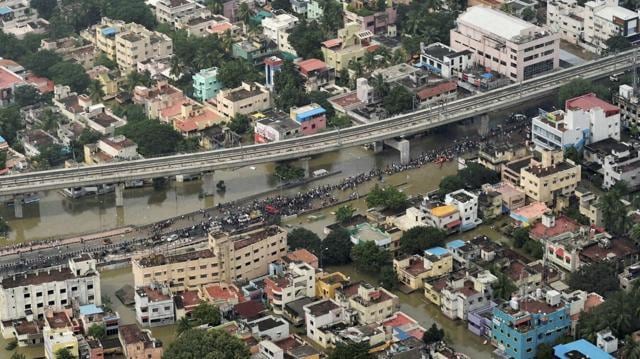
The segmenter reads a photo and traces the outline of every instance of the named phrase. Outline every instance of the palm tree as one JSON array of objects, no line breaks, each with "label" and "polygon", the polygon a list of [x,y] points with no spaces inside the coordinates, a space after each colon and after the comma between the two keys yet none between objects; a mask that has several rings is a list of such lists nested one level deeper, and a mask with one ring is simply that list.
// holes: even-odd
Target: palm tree
[{"label": "palm tree", "polygon": [[622,358],[627,359],[640,359],[640,344],[634,340],[631,336],[627,336],[625,339],[625,344],[622,349]]},{"label": "palm tree", "polygon": [[498,280],[493,284],[493,291],[494,297],[501,298],[505,300],[510,299],[513,293],[517,288],[507,275],[501,272],[497,272],[496,276]]},{"label": "palm tree", "polygon": [[401,48],[395,50],[392,56],[391,63],[394,65],[407,62],[408,58],[408,55],[405,49]]},{"label": "palm tree", "polygon": [[183,74],[183,68],[182,64],[180,60],[177,56],[173,56],[171,59],[171,68],[170,73],[173,77],[178,78]]},{"label": "palm tree", "polygon": [[102,85],[98,80],[94,80],[89,83],[87,90],[91,99],[94,103],[100,103],[104,97],[105,95]]},{"label": "palm tree", "polygon": [[374,69],[376,64],[376,57],[375,53],[371,52],[367,52],[364,56],[362,61],[365,68],[370,71]]},{"label": "palm tree", "polygon": [[176,327],[177,335],[179,336],[183,333],[191,329],[192,327],[191,321],[185,316],[180,319],[177,324],[177,329]]},{"label": "palm tree", "polygon": [[362,76],[362,75],[364,71],[362,63],[359,61],[351,61],[349,64],[349,68],[354,71],[356,79]]},{"label": "palm tree", "polygon": [[223,5],[222,1],[218,0],[208,0],[207,3],[207,7],[212,13],[217,14],[221,14],[223,11]]},{"label": "palm tree", "polygon": [[241,3],[238,9],[238,19],[243,22],[243,32],[246,33],[246,28],[250,23],[251,18],[253,15],[252,11],[247,2],[242,2],[244,3]]},{"label": "palm tree", "polygon": [[220,41],[222,46],[225,51],[225,52],[229,52],[231,50],[233,43],[233,38],[231,34],[230,30],[228,30],[224,32],[220,38]]},{"label": "palm tree", "polygon": [[417,11],[409,13],[408,17],[403,25],[405,32],[412,35],[416,35],[423,27],[423,21],[422,14]]},{"label": "palm tree", "polygon": [[373,85],[372,85],[374,92],[374,98],[380,100],[389,92],[389,86],[386,82],[383,76],[379,72],[373,79]]}]

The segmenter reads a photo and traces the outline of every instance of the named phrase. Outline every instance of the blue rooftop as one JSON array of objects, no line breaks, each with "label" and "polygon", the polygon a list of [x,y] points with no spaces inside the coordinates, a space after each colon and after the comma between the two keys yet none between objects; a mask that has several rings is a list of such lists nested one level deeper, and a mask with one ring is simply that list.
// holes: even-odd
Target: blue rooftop
[{"label": "blue rooftop", "polygon": [[6,6],[2,6],[4,7],[0,7],[0,15],[5,15],[13,12],[14,11],[10,8]]},{"label": "blue rooftop", "polygon": [[442,247],[435,247],[428,249],[423,252],[427,255],[433,255],[439,257],[440,257],[449,253],[448,250]]},{"label": "blue rooftop", "polygon": [[321,114],[326,113],[325,109],[321,107],[318,107],[307,111],[301,112],[296,115],[296,120],[300,121],[305,119],[309,117],[315,116]]},{"label": "blue rooftop", "polygon": [[101,32],[103,36],[111,36],[116,34],[117,32],[118,31],[114,28],[112,27],[109,27],[102,29]]},{"label": "blue rooftop", "polygon": [[399,340],[401,341],[406,339],[410,337],[410,335],[401,329],[396,327],[392,329]]},{"label": "blue rooftop", "polygon": [[465,241],[458,239],[451,241],[446,244],[446,247],[450,249],[456,249],[461,247],[465,245],[466,243]]},{"label": "blue rooftop", "polygon": [[584,339],[581,339],[576,341],[565,344],[561,344],[554,346],[554,353],[555,357],[562,359],[568,359],[576,356],[570,356],[569,352],[578,352],[590,359],[613,359],[613,357],[604,351],[593,344]]},{"label": "blue rooftop", "polygon": [[104,313],[104,310],[98,307],[94,304],[89,304],[87,305],[83,305],[79,307],[80,314],[83,315],[92,315],[97,314]]},{"label": "blue rooftop", "polygon": [[7,141],[5,140],[4,137],[0,136],[0,143],[3,143]]}]

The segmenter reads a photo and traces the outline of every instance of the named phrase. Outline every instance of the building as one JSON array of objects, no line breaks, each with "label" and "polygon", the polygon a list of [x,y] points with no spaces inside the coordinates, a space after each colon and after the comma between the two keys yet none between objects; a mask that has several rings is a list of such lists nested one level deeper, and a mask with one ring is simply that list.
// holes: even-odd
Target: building
[{"label": "building", "polygon": [[14,98],[13,93],[17,87],[25,83],[23,78],[12,71],[3,66],[0,66],[0,107],[6,106],[14,102]]},{"label": "building", "polygon": [[564,359],[580,358],[599,359],[611,359],[615,358],[597,346],[584,339],[580,339],[566,344],[559,344],[553,347],[554,354],[555,358]]},{"label": "building", "polygon": [[493,293],[492,284],[497,282],[498,278],[486,270],[471,275],[467,273],[463,276],[449,280],[446,286],[441,290],[440,309],[444,315],[453,320],[459,319],[466,320],[469,313],[485,307],[490,304],[493,297]]},{"label": "building", "polygon": [[271,106],[271,99],[269,90],[265,87],[257,83],[249,84],[243,82],[239,88],[229,89],[219,91],[216,97],[217,109],[225,118],[230,119],[240,114],[249,114],[255,112],[268,110]]},{"label": "building", "polygon": [[282,318],[270,315],[246,323],[248,327],[249,327],[253,336],[257,338],[266,338],[270,340],[280,340],[289,337],[289,323]]},{"label": "building", "polygon": [[305,314],[305,324],[307,337],[318,345],[325,349],[332,345],[331,339],[333,334],[326,329],[337,324],[348,324],[348,319],[347,312],[343,307],[333,300],[329,299],[325,299],[308,304],[303,307]]},{"label": "building", "polygon": [[618,349],[618,340],[612,333],[610,329],[606,329],[597,333],[596,344],[599,348],[610,354],[615,353]]},{"label": "building", "polygon": [[300,124],[300,132],[304,135],[309,135],[314,134],[326,128],[326,110],[315,102],[301,107],[292,107],[290,110],[290,118]]},{"label": "building", "polygon": [[122,21],[102,18],[101,22],[93,28],[93,34],[84,33],[84,37],[94,43],[98,49],[104,53],[111,59],[115,61],[122,72],[127,73],[136,70],[138,62],[145,61],[154,58],[164,58],[173,55],[173,44],[171,38],[162,33],[148,30],[144,26],[133,23],[125,23]]},{"label": "building", "polygon": [[581,166],[574,164],[568,160],[563,159],[564,156],[562,151],[551,151],[545,150],[541,151],[539,159],[532,158],[529,165],[520,169],[520,186],[525,193],[525,195],[535,201],[543,202],[549,204],[554,203],[558,196],[570,196],[576,188],[581,178]]},{"label": "building", "polygon": [[390,233],[379,227],[375,227],[367,222],[356,225],[350,230],[351,234],[350,238],[352,243],[356,245],[362,242],[373,242],[380,248],[395,253],[399,248],[399,241],[402,233],[396,228]]},{"label": "building", "polygon": [[232,45],[232,56],[235,58],[240,58],[256,65],[263,63],[264,59],[275,55],[279,55],[279,51],[277,43],[275,41],[265,38],[249,38],[251,39],[246,39],[236,42]]},{"label": "building", "polygon": [[621,118],[621,124],[627,127],[639,126],[640,120],[640,111],[638,98],[636,90],[631,86],[624,84],[619,86],[618,92],[613,94],[613,104],[619,107]]},{"label": "building", "polygon": [[49,309],[45,314],[44,318],[43,337],[44,350],[46,359],[56,359],[56,354],[59,350],[66,349],[75,357],[77,357],[79,353],[78,340],[73,330],[73,325],[66,311],[59,311],[55,312]]},{"label": "building", "polygon": [[126,359],[162,359],[163,351],[162,342],[154,338],[150,330],[142,330],[135,324],[131,324],[127,325],[120,325],[119,330],[118,337],[123,349],[123,353]]},{"label": "building", "polygon": [[359,283],[356,294],[348,298],[348,307],[356,313],[358,323],[363,324],[371,324],[382,321],[396,312],[399,308],[399,298],[394,294],[381,287],[376,288],[367,283]]},{"label": "building", "polygon": [[193,75],[193,96],[200,101],[206,101],[215,97],[218,92],[222,87],[222,83],[217,80],[218,70],[217,66],[212,68],[204,69]]},{"label": "building", "polygon": [[335,299],[335,293],[343,286],[349,283],[349,278],[340,272],[326,273],[328,272],[321,272],[316,275],[317,280],[316,283],[316,297],[323,299]]},{"label": "building", "polygon": [[65,60],[77,63],[81,65],[86,69],[94,68],[96,46],[82,38],[74,37],[66,37],[59,39],[42,39],[40,49],[52,51],[62,56]]},{"label": "building", "polygon": [[222,117],[214,110],[207,106],[189,99],[182,103],[175,104],[160,111],[159,120],[172,125],[175,130],[179,132],[185,137],[189,137],[200,136],[202,131],[222,122]]},{"label": "building", "polygon": [[50,268],[22,273],[4,277],[0,283],[0,320],[15,320],[32,316],[36,318],[42,318],[47,308],[59,311],[70,305],[72,299],[79,304],[101,304],[101,298],[100,275],[96,268],[96,260],[84,253],[79,257],[69,259],[68,265],[64,267]]},{"label": "building", "polygon": [[420,65],[435,73],[436,73],[445,78],[457,77],[460,74],[472,66],[472,52],[469,50],[456,51],[452,48],[439,42],[424,46],[424,42],[420,44]]},{"label": "building", "polygon": [[610,138],[620,141],[620,112],[618,107],[598,98],[595,94],[591,93],[567,100],[565,105],[567,111],[557,110],[549,113],[541,110],[539,115],[532,120],[532,140],[537,147],[550,150],[557,149],[564,149],[570,146],[580,149],[586,144],[597,142]]},{"label": "building", "polygon": [[168,24],[175,27],[177,24],[200,15],[204,11],[209,14],[211,13],[205,9],[204,6],[192,0],[147,0],[146,3],[154,14],[158,22]]},{"label": "building", "polygon": [[122,135],[100,139],[97,143],[84,145],[84,163],[91,165],[123,160],[133,160],[141,157],[137,151],[138,147],[136,143]]},{"label": "building", "polygon": [[267,274],[269,264],[277,260],[286,253],[286,230],[276,226],[269,226],[256,229],[242,234],[214,233],[209,233],[209,248],[200,250],[169,255],[157,254],[136,257],[132,258],[132,268],[135,287],[148,286],[155,282],[167,284],[172,291],[180,292],[189,289],[195,289],[210,283],[239,281],[244,279],[249,280],[263,276]]},{"label": "building", "polygon": [[281,116],[278,114],[255,121],[254,132],[254,143],[265,143],[278,141],[299,136],[301,135],[300,128],[301,127],[299,123],[291,119],[287,116]]},{"label": "building", "polygon": [[46,148],[54,144],[58,143],[57,139],[46,131],[39,129],[35,129],[22,132],[17,135],[23,147],[25,155],[30,158],[35,157],[40,155],[42,149]]},{"label": "building", "polygon": [[315,268],[308,264],[303,262],[298,263],[292,262],[288,266],[284,272],[264,278],[264,291],[274,314],[281,315],[284,313],[285,307],[288,303],[304,298],[311,298],[315,296],[316,290],[316,279]]},{"label": "building", "polygon": [[621,290],[630,291],[634,286],[640,276],[640,263],[635,263],[635,264],[625,267],[623,272],[618,275]]},{"label": "building", "polygon": [[606,42],[611,37],[620,35],[632,42],[638,40],[638,13],[618,5],[618,0],[597,0],[589,1],[582,5],[576,0],[556,0],[549,3],[547,7],[547,26],[553,31],[560,34],[561,38],[571,43],[582,47],[591,52],[600,53],[608,49]]},{"label": "building", "polygon": [[551,345],[558,339],[569,333],[571,325],[568,309],[561,300],[561,294],[556,291],[548,291],[545,298],[541,299],[527,297],[522,299],[515,298],[508,302],[493,308],[492,342],[504,356],[513,358],[530,359],[535,358],[537,347],[541,344]]},{"label": "building", "polygon": [[344,24],[352,22],[359,24],[361,31],[368,31],[374,34],[379,34],[396,33],[395,23],[397,18],[397,9],[395,5],[386,7],[385,9],[380,11],[374,10],[368,7],[370,2],[366,1],[356,0],[344,9]]},{"label": "building", "polygon": [[[448,233],[452,233],[460,231],[461,219],[461,215],[456,205],[450,204],[444,204],[436,202],[432,202],[425,199],[418,212],[421,216],[421,221],[415,225],[423,224],[441,229]],[[407,215],[409,215],[409,209],[407,209]]]},{"label": "building", "polygon": [[6,34],[11,34],[21,39],[27,34],[32,33],[37,34],[41,34],[47,31],[49,26],[49,22],[43,19],[38,17],[38,13],[31,5],[29,0],[0,0],[0,30]]},{"label": "building", "polygon": [[450,273],[453,269],[453,257],[446,249],[439,247],[435,247],[424,251],[424,256],[416,255],[403,257],[393,260],[393,267],[397,277],[400,282],[412,290],[416,290],[424,287],[424,283],[425,279],[437,277]]},{"label": "building", "polygon": [[457,27],[450,31],[450,47],[456,51],[470,50],[473,54],[473,62],[497,72],[509,78],[513,81],[521,81],[529,79],[536,75],[554,70],[559,67],[559,35],[545,30],[532,24],[498,10],[473,5],[457,18]]},{"label": "building", "polygon": [[153,87],[149,88],[142,86],[135,86],[133,93],[133,102],[143,106],[146,115],[151,119],[157,119],[161,116],[161,111],[169,107],[184,103],[189,101],[188,99],[181,90],[171,85],[166,81],[158,81]]},{"label": "building", "polygon": [[358,23],[355,22],[346,23],[344,28],[338,30],[338,37],[323,42],[321,48],[324,60],[327,65],[332,68],[338,73],[343,69],[348,67],[349,63],[353,61],[358,61],[362,59],[367,51],[372,51],[378,46],[372,44],[373,32],[366,30],[363,31]]},{"label": "building", "polygon": [[445,196],[445,204],[457,207],[458,212],[460,215],[460,230],[464,231],[472,229],[479,225],[482,221],[478,217],[478,196],[461,188],[460,190],[449,193]]},{"label": "building", "polygon": [[295,49],[290,44],[288,40],[289,35],[288,31],[295,27],[298,22],[298,18],[292,14],[282,13],[274,16],[266,18],[262,20],[263,33],[265,37],[273,41],[277,44],[279,50],[294,55],[296,55]]},{"label": "building", "polygon": [[300,61],[295,64],[297,70],[304,80],[305,82],[305,88],[307,92],[317,91],[326,86],[334,85],[335,71],[331,68],[322,60],[312,58]]},{"label": "building", "polygon": [[136,318],[139,324],[143,326],[153,327],[158,326],[173,324],[175,320],[174,307],[174,301],[168,286],[160,284],[150,284],[152,285],[135,288],[135,306]]}]

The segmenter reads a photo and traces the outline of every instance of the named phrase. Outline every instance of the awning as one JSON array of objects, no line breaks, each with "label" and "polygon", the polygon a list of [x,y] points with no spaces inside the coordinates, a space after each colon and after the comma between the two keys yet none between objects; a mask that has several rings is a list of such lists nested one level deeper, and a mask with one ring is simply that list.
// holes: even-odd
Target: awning
[{"label": "awning", "polygon": [[446,225],[447,228],[453,228],[459,226],[461,224],[461,220],[456,220],[451,222],[450,222],[447,224]]}]

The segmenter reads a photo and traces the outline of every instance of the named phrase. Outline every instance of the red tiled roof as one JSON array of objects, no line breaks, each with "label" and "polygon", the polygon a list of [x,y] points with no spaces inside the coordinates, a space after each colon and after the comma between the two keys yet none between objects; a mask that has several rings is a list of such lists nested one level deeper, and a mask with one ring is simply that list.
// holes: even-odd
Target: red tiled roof
[{"label": "red tiled roof", "polygon": [[299,62],[298,65],[301,71],[305,73],[308,73],[312,71],[323,69],[327,67],[325,63],[322,61],[318,59],[313,58],[311,59],[304,60]]},{"label": "red tiled roof", "polygon": [[316,268],[318,264],[318,257],[306,249],[299,249],[294,251],[287,254],[283,259],[295,262],[299,261],[304,262]]},{"label": "red tiled roof", "polygon": [[12,87],[17,84],[23,82],[23,79],[19,76],[12,72],[6,69],[2,68],[0,68],[0,89],[3,89]]},{"label": "red tiled roof", "polygon": [[599,98],[593,93],[589,93],[581,96],[566,100],[565,105],[566,110],[572,110],[581,109],[587,111],[593,108],[602,108],[607,116],[615,115],[619,112],[619,108],[612,104]]},{"label": "red tiled roof", "polygon": [[214,284],[204,288],[209,297],[215,300],[222,300],[227,301],[231,299],[239,298],[241,296],[238,290],[235,286],[222,286],[218,284]]},{"label": "red tiled roof", "polygon": [[265,307],[263,303],[259,301],[255,300],[248,301],[234,305],[234,310],[237,315],[242,318],[249,319],[255,318],[265,311]]},{"label": "red tiled roof", "polygon": [[232,24],[227,22],[222,22],[224,23],[219,23],[214,25],[210,27],[209,32],[212,33],[223,33],[228,30],[232,28]]},{"label": "red tiled roof", "polygon": [[331,39],[323,42],[322,41],[322,45],[328,48],[332,48],[338,46],[342,44],[342,40],[338,39]]},{"label": "red tiled roof", "polygon": [[448,82],[444,82],[432,87],[425,88],[417,92],[417,96],[422,100],[425,100],[437,95],[447,92],[454,91],[457,87],[456,81],[450,81]]},{"label": "red tiled roof", "polygon": [[394,317],[392,317],[382,323],[383,326],[392,327],[400,327],[414,322],[412,319],[402,312],[397,312]]},{"label": "red tiled roof", "polygon": [[578,230],[579,226],[577,222],[565,216],[561,216],[556,218],[554,227],[549,227],[545,226],[542,222],[538,222],[531,228],[530,232],[530,236],[535,239],[546,239],[550,238],[566,233],[572,233]]},{"label": "red tiled roof", "polygon": [[36,76],[32,74],[26,76],[26,81],[32,85],[42,94],[50,93],[54,91],[54,85],[53,81],[47,78],[41,77]]}]

